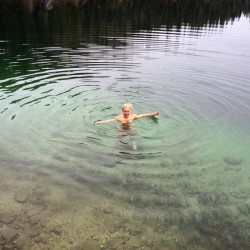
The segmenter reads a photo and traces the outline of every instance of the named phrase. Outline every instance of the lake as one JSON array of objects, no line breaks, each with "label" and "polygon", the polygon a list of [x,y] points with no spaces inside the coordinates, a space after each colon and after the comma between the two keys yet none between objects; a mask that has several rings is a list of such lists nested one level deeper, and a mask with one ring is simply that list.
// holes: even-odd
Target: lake
[{"label": "lake", "polygon": [[[249,222],[250,206],[250,69],[250,1],[159,1],[156,6],[153,1],[114,1],[85,1],[78,7],[70,5],[56,6],[47,11],[42,5],[24,7],[20,2],[16,8],[3,3],[0,8],[0,116],[1,122],[0,139],[0,248],[5,246],[9,249],[227,249],[248,249],[250,242],[250,226]],[[133,104],[133,112],[139,114],[160,111],[160,116],[138,119],[128,126],[121,126],[117,121],[98,125],[94,121],[110,119],[120,114],[122,105],[129,102]]]}]

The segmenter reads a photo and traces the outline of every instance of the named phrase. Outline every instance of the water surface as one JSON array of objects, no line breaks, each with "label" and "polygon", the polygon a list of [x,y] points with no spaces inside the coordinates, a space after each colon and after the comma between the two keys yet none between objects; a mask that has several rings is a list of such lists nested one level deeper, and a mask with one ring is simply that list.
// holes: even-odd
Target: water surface
[{"label": "water surface", "polygon": [[[0,149],[1,191],[3,199],[0,208],[0,224],[13,229],[18,222],[18,242],[26,249],[36,249],[55,248],[55,239],[60,249],[76,249],[87,245],[89,249],[102,246],[108,249],[151,249],[155,248],[166,249],[226,249],[232,248],[246,249],[249,242],[249,220],[250,202],[249,196],[250,184],[249,156],[250,138],[249,74],[250,52],[250,25],[246,10],[238,8],[228,16],[223,16],[219,7],[205,11],[200,19],[195,20],[185,6],[163,5],[164,9],[175,10],[175,17],[169,18],[166,12],[154,12],[156,8],[151,8],[151,20],[144,17],[150,8],[150,3],[143,5],[141,16],[137,16],[139,6],[122,4],[115,8],[106,10],[111,16],[107,17],[104,11],[97,8],[65,9],[64,16],[56,10],[28,18],[24,24],[19,24],[17,32],[11,30],[18,25],[9,20],[0,28],[0,100],[1,134]],[[109,119],[120,113],[122,104],[127,102],[133,103],[135,113],[161,112],[159,119],[146,118],[135,121],[127,131],[116,122],[99,125],[93,124],[97,120]],[[6,216],[12,216],[14,220],[6,222]],[[214,17],[208,18],[207,13],[214,13]],[[187,15],[180,15],[184,9]],[[7,242],[10,246],[16,243]]]}]

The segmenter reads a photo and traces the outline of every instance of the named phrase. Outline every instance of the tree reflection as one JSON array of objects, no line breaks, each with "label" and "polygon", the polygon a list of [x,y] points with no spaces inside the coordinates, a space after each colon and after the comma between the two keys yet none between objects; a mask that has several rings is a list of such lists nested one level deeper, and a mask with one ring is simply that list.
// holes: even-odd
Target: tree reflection
[{"label": "tree reflection", "polygon": [[[94,44],[109,46],[113,48],[124,48],[126,45],[126,38],[135,32],[156,29],[162,27],[168,30],[174,29],[177,30],[184,26],[188,26],[194,29],[199,29],[203,27],[211,27],[222,26],[239,18],[242,14],[247,15],[250,11],[250,0],[157,0],[59,0],[55,1],[51,0],[0,0],[0,36],[2,41],[9,41],[0,43],[2,52],[4,51],[6,59],[0,61],[0,65],[2,69],[7,69],[9,64],[15,59],[17,51],[22,51],[24,58],[31,58],[38,55],[33,55],[32,48],[36,48],[55,46],[76,49],[85,45]],[[33,66],[28,60],[26,66],[24,61],[20,70],[24,73]],[[10,74],[14,73],[6,70],[1,74]],[[48,57],[53,53],[49,51],[48,56]]]},{"label": "tree reflection", "polygon": [[128,24],[133,26],[133,28],[140,29],[141,26],[149,28],[155,27],[163,24],[169,27],[176,26],[178,27],[184,24],[196,27],[207,25],[222,25],[229,21],[232,21],[236,18],[240,17],[242,13],[246,14],[250,12],[250,0],[229,0],[225,1],[221,0],[137,0],[21,0],[0,0],[0,10],[2,25],[7,20],[13,17],[33,15],[33,18],[42,18],[45,20],[52,16],[57,16],[53,18],[60,19],[61,23],[68,23],[76,15],[83,17],[88,20],[88,23],[93,20],[117,23],[117,21],[126,28]]}]

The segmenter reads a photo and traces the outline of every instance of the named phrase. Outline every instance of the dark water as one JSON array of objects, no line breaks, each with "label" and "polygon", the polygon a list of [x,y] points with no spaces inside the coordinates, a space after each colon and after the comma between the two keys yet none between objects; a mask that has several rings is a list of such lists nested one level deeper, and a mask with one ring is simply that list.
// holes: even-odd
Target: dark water
[{"label": "dark water", "polygon": [[[73,6],[56,6],[48,12],[40,6],[7,5],[5,1],[0,8],[0,116],[1,122],[0,139],[0,193],[1,197],[0,214],[0,245],[21,249],[219,249],[248,249],[250,236],[249,214],[250,210],[250,171],[249,167],[250,127],[250,97],[249,84],[250,42],[249,1],[160,1],[156,4],[152,1],[98,1],[89,2],[77,8]],[[114,122],[95,126],[94,121],[112,118],[121,112],[121,106],[127,102],[133,103],[134,113],[162,112],[159,118],[146,118],[135,121],[128,129]]]}]

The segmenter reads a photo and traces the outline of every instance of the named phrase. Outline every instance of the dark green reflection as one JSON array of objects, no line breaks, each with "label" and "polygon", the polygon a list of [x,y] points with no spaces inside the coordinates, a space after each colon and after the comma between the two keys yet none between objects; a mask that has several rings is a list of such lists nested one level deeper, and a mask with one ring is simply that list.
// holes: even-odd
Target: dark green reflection
[{"label": "dark green reflection", "polygon": [[[72,4],[78,2],[68,0],[61,1],[37,0],[0,0],[0,7],[0,80],[25,74],[31,70],[35,71],[40,70],[41,65],[32,63],[53,56],[53,60],[47,63],[47,68],[60,68],[60,59],[55,59],[56,54],[61,52],[45,51],[41,54],[35,49],[47,47],[55,47],[76,49],[89,44],[95,44],[107,46],[120,49],[125,47],[127,43],[116,37],[121,37],[126,38],[129,34],[143,30],[149,30],[163,26],[169,30],[174,27],[178,30],[183,24],[198,29],[204,26],[209,27],[221,25],[240,17],[242,13],[246,14],[250,12],[250,0],[230,0],[226,1],[212,0],[121,0],[99,0],[91,1],[89,0],[79,1],[77,5]],[[21,64],[15,63],[21,60]]]},{"label": "dark green reflection", "polygon": [[[57,22],[60,26],[66,28],[65,26],[70,27],[75,20],[84,17],[86,27],[95,20],[95,24],[109,22],[121,25],[125,28],[131,25],[134,29],[139,29],[141,25],[145,28],[145,24],[149,28],[164,24],[168,26],[187,24],[191,26],[201,26],[209,24],[212,25],[223,24],[231,19],[239,17],[242,13],[247,14],[250,10],[250,0],[229,0],[225,1],[217,0],[160,0],[156,1],[152,0],[97,0],[93,1],[89,0],[78,1],[68,0],[21,0],[0,0],[0,10],[2,26],[8,29],[11,19],[14,24],[13,16],[23,21],[24,16],[28,19],[26,24],[33,24],[37,21],[35,19],[46,22]],[[29,22],[29,19],[32,14],[32,23]],[[10,22],[4,24],[6,20]]]},{"label": "dark green reflection", "polygon": [[[16,39],[33,44],[41,43],[45,45],[55,44],[55,42],[63,46],[77,47],[82,36],[99,44],[108,43],[97,36],[100,35],[119,35],[117,29],[124,34],[127,32],[156,28],[162,25],[169,29],[173,27],[179,28],[183,25],[187,25],[192,27],[213,26],[222,25],[239,17],[250,12],[250,0],[229,0],[225,1],[215,0],[160,0],[156,1],[152,0],[99,0],[91,1],[89,0],[79,1],[78,7],[68,3],[78,2],[70,0],[65,1],[41,0],[2,0],[0,3],[0,30],[1,38],[14,40]],[[55,38],[57,32],[60,34],[63,32],[75,32],[78,34],[74,37],[65,37]],[[67,4],[58,4],[61,2],[67,2]],[[86,34],[92,34],[88,37]],[[50,9],[48,11],[48,4]]]}]

